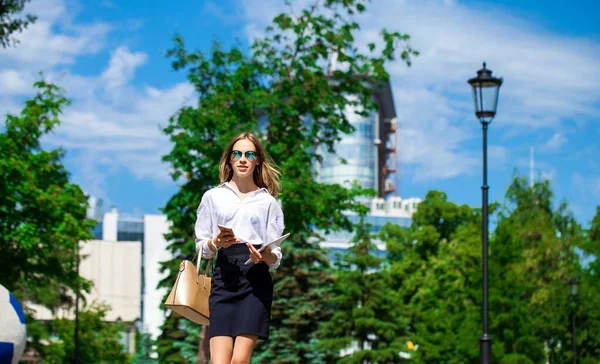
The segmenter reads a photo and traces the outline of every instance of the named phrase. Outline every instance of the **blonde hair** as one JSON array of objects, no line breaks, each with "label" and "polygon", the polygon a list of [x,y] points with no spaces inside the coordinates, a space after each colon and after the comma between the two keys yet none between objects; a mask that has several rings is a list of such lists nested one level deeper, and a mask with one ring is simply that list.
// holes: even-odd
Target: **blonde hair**
[{"label": "blonde hair", "polygon": [[248,132],[239,135],[230,142],[221,157],[219,169],[219,176],[221,183],[230,181],[233,176],[233,171],[230,157],[236,142],[243,139],[247,139],[254,144],[257,156],[257,162],[253,174],[253,178],[254,182],[258,187],[267,189],[272,196],[277,196],[281,191],[280,177],[281,173],[271,158],[267,153],[260,140],[254,133]]}]

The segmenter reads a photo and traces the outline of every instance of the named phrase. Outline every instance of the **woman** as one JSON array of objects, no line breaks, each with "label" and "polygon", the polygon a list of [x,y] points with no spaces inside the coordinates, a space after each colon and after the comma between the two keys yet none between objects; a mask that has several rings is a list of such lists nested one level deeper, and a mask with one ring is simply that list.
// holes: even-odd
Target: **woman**
[{"label": "woman", "polygon": [[[209,299],[210,311],[210,343],[211,359],[213,364],[249,363],[257,339],[268,339],[270,314],[273,294],[273,285],[268,267],[275,269],[279,266],[282,257],[281,248],[265,249],[262,253],[257,250],[262,244],[275,240],[282,235],[284,227],[284,217],[280,206],[274,197],[280,192],[279,173],[255,134],[245,133],[233,139],[223,153],[220,163],[220,185],[207,191],[203,196],[197,214],[195,229],[197,251],[201,250],[202,258],[210,259],[218,252],[212,278],[211,294]],[[253,263],[245,265],[249,257]],[[232,230],[219,229],[220,225]]]}]

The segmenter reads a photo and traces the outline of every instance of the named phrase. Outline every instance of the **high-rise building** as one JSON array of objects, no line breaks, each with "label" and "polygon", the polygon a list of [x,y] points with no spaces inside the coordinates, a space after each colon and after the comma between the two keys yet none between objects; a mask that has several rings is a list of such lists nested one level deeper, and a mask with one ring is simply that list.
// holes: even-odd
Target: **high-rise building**
[{"label": "high-rise building", "polygon": [[[347,117],[355,130],[352,134],[342,135],[342,139],[335,147],[335,153],[330,153],[321,148],[317,150],[323,157],[323,161],[315,165],[316,180],[325,183],[336,183],[350,187],[355,180],[364,188],[370,188],[377,191],[377,198],[362,201],[371,209],[365,220],[373,233],[378,232],[388,222],[407,228],[412,222],[412,216],[422,199],[416,198],[402,199],[398,194],[398,165],[396,141],[396,115],[391,88],[389,82],[383,82],[376,85],[371,85],[373,92],[373,99],[377,105],[377,110],[372,110],[367,117],[358,115],[352,107],[346,110]],[[352,232],[341,231],[327,234],[321,246],[330,250],[330,257],[334,257],[335,253],[346,251],[353,236]],[[377,254],[381,256],[385,255],[385,246],[381,241],[374,239],[375,244],[378,248]],[[344,213],[352,223],[357,223],[360,219],[355,213]]]},{"label": "high-rise building", "polygon": [[[315,170],[319,181],[325,183],[336,183],[349,186],[356,180],[363,188],[376,189],[378,198],[385,198],[396,194],[396,171],[397,167],[396,150],[396,116],[391,89],[388,82],[371,85],[373,92],[373,99],[377,105],[377,110],[372,110],[367,117],[357,114],[355,107],[348,107],[345,111],[346,116],[355,130],[351,135],[341,135],[342,139],[335,147],[335,153],[330,153],[321,147],[317,150],[323,157],[322,163],[316,163]],[[342,157],[346,163],[340,162]]]}]

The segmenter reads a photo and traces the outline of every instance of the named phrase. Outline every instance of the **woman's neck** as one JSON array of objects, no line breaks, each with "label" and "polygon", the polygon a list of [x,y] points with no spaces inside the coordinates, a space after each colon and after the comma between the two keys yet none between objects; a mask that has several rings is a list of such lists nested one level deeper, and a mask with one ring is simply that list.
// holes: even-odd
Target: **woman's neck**
[{"label": "woman's neck", "polygon": [[241,178],[234,175],[230,181],[228,183],[236,187],[239,192],[244,194],[257,190],[258,188],[254,182],[253,178],[251,176],[247,178]]}]

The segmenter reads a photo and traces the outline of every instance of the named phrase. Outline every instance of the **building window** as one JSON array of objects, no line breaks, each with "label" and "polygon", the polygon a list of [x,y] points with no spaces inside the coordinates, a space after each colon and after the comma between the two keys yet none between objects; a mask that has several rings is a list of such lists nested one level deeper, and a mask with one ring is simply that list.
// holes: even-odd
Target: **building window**
[{"label": "building window", "polygon": [[143,242],[144,240],[144,233],[132,232],[125,232],[119,231],[117,234],[117,241],[138,241]]},{"label": "building window", "polygon": [[103,238],[103,222],[101,221],[99,221],[92,230],[92,232],[94,236],[94,238],[98,240],[102,240]]}]

